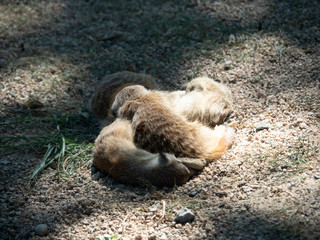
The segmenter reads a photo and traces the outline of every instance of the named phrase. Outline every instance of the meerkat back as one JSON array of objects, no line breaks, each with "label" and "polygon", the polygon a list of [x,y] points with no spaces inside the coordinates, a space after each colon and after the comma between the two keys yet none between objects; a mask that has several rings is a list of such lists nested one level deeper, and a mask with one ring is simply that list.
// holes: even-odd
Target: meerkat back
[{"label": "meerkat back", "polygon": [[[128,120],[119,118],[111,124],[103,129],[100,133],[95,142],[94,157],[93,164],[97,169],[107,175],[110,175],[119,181],[131,185],[152,184],[161,187],[165,186],[170,187],[186,183],[188,179],[196,173],[193,169],[199,167],[200,171],[205,165],[204,159],[194,159],[193,162],[189,159],[177,159],[173,154],[154,154],[142,149],[137,148],[133,142],[133,132],[131,124]],[[195,165],[191,163],[196,163]]]},{"label": "meerkat back", "polygon": [[149,89],[158,89],[158,86],[154,78],[150,75],[125,71],[119,72],[113,74],[107,75],[95,89],[93,96],[91,100],[91,107],[93,112],[96,116],[102,120],[109,117],[113,120],[110,108],[116,95],[121,89],[127,86],[138,84],[143,86]]},{"label": "meerkat back", "polygon": [[[234,133],[233,129],[222,126],[217,130],[213,130],[196,122],[192,123],[186,122],[183,117],[177,115],[174,111],[167,107],[162,98],[155,93],[151,92],[132,100],[127,101],[118,109],[118,115],[131,120],[134,133],[134,142],[140,147],[152,152],[165,152],[172,153],[180,157],[203,158],[210,161],[218,158],[232,145]],[[115,106],[119,97],[123,102],[123,97],[128,96],[127,92],[132,90],[135,86],[124,88],[117,96],[114,104]]]}]

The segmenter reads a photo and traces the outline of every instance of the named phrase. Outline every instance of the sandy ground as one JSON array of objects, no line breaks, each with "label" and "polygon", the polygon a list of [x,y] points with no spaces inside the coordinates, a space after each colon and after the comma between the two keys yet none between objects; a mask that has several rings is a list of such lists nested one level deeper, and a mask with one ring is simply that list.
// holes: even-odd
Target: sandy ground
[{"label": "sandy ground", "polygon": [[[318,1],[182,1],[178,3],[167,1],[60,1],[1,1],[0,6],[0,142],[1,146],[0,173],[0,239],[94,239],[99,236],[108,235],[123,239],[320,239],[320,155],[319,151],[320,111],[320,30],[319,26],[320,6]],[[65,114],[76,115],[79,135],[86,131],[87,140],[79,137],[74,129],[73,137],[91,149],[99,128],[89,115],[87,105],[95,85],[104,75],[123,70],[145,72],[155,76],[164,89],[175,90],[196,76],[209,76],[228,85],[234,94],[235,111],[227,123],[234,125],[237,131],[234,145],[219,161],[212,163],[185,185],[171,189],[162,189],[124,186],[107,177],[94,180],[90,174],[90,162],[70,175],[57,175],[57,167],[51,164],[32,185],[28,184],[28,178],[43,159],[47,144],[34,137],[44,133],[49,135],[55,131],[59,122],[44,120],[33,122],[29,119],[48,118],[61,119]],[[178,211],[186,207],[195,214],[195,220],[185,225],[175,224],[174,219]],[[42,237],[35,233],[35,226],[46,223],[48,230]]]}]

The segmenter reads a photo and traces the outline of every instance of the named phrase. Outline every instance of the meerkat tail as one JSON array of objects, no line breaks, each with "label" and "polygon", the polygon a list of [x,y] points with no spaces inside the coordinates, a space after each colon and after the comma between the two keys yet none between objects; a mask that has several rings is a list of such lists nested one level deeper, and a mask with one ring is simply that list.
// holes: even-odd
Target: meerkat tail
[{"label": "meerkat tail", "polygon": [[214,136],[213,141],[215,142],[208,141],[212,143],[214,145],[213,149],[211,144],[211,149],[209,152],[210,157],[206,159],[209,160],[215,160],[219,158],[225,153],[228,148],[230,148],[234,140],[235,132],[233,128],[229,127],[221,126],[219,126],[214,129]]}]

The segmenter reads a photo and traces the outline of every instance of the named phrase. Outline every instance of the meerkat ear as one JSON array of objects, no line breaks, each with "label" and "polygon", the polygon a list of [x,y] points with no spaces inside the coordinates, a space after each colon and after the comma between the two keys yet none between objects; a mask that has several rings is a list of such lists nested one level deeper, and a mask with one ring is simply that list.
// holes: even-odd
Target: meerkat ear
[{"label": "meerkat ear", "polygon": [[118,116],[131,120],[136,112],[139,105],[140,104],[135,103],[134,100],[126,102],[122,107],[120,107],[117,113]]}]

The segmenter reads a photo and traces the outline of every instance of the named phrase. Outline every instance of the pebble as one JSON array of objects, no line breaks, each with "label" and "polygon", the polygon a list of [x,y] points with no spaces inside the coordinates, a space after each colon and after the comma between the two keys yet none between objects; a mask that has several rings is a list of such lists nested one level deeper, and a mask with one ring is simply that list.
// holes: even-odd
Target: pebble
[{"label": "pebble", "polygon": [[254,127],[256,130],[257,131],[263,130],[266,129],[272,128],[272,125],[268,123],[264,122],[258,122],[260,123],[256,123],[254,126]]},{"label": "pebble", "polygon": [[246,185],[246,181],[239,181],[237,185],[238,187],[242,187],[242,186]]},{"label": "pebble", "polygon": [[233,62],[229,61],[226,61],[224,66],[224,70],[229,70],[231,67],[231,63]]},{"label": "pebble", "polygon": [[40,224],[35,227],[35,231],[36,235],[40,236],[44,236],[47,235],[48,231],[48,226],[45,224]]},{"label": "pebble", "polygon": [[189,197],[193,197],[197,195],[199,193],[195,190],[194,190],[189,193]]},{"label": "pebble", "polygon": [[306,129],[308,127],[306,123],[302,122],[304,123],[300,123],[299,125],[300,129]]},{"label": "pebble", "polygon": [[314,178],[318,180],[319,178],[320,180],[320,175],[314,175]]},{"label": "pebble", "polygon": [[219,192],[214,193],[220,198],[229,196],[228,195],[227,192],[223,191],[221,191]]},{"label": "pebble", "polygon": [[174,220],[177,224],[178,223],[184,224],[188,222],[193,222],[195,218],[195,216],[193,212],[187,208],[184,208],[184,209],[180,211]]}]

